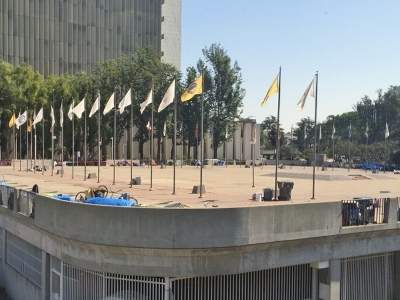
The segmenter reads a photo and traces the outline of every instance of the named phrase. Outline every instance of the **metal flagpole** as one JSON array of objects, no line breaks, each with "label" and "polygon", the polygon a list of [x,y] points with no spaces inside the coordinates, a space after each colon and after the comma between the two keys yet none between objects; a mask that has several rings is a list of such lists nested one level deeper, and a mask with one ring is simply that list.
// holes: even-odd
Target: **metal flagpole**
[{"label": "metal flagpole", "polygon": [[84,181],[86,181],[87,177],[87,119],[86,104],[86,100],[84,97]]},{"label": "metal flagpole", "polygon": [[251,147],[252,165],[252,187],[255,188],[255,139],[254,141],[255,135],[255,124],[253,124],[252,129],[252,140]]},{"label": "metal flagpole", "polygon": [[174,105],[174,141],[173,150],[174,148],[173,155],[173,190],[172,194],[175,195],[176,193],[176,153],[177,141],[176,143],[177,135],[176,131],[177,129],[177,98],[175,94]]},{"label": "metal flagpole", "polygon": [[99,99],[98,106],[98,168],[97,183],[100,183],[100,175],[101,157],[101,115],[100,106],[101,100],[100,91],[98,91],[98,101]]},{"label": "metal flagpole", "polygon": [[[62,119],[63,121],[61,125],[61,142],[60,140],[61,146],[61,177],[63,177],[64,173],[64,115],[62,115],[61,117],[60,115],[60,120]],[[60,114],[63,114],[63,102],[62,100],[61,105]]]},{"label": "metal flagpole", "polygon": [[[204,98],[202,93],[201,98],[201,134],[200,132],[201,137],[200,146],[201,144],[200,155],[200,185],[199,190],[200,188],[200,194],[199,198],[202,198],[203,194],[203,166],[204,156],[203,158],[204,152],[203,154],[204,148]],[[204,90],[204,76],[202,76],[202,81],[203,79],[202,86]]]},{"label": "metal flagpole", "polygon": [[14,119],[13,132],[14,145],[13,149],[14,147],[13,152],[14,152],[13,155],[13,170],[15,170],[15,166],[16,154],[16,138],[15,121]]},{"label": "metal flagpole", "polygon": [[35,175],[36,173],[36,169],[37,153],[37,133],[36,124],[34,127],[34,165],[33,167]]},{"label": "metal flagpole", "polygon": [[348,151],[348,171],[350,171],[351,155],[351,146],[352,136],[351,127],[351,123],[350,121],[349,132],[349,136]]},{"label": "metal flagpole", "polygon": [[318,81],[319,77],[318,70],[315,75],[315,108],[314,127],[314,152],[313,171],[313,183],[312,198],[310,199],[314,200],[315,198],[315,192],[316,174],[317,154],[317,139],[318,129],[317,122],[318,102]]},{"label": "metal flagpole", "polygon": [[184,160],[184,135],[183,128],[183,124],[182,122],[181,129],[181,168],[183,168]]},{"label": "metal flagpole", "polygon": [[28,172],[29,167],[28,162],[29,164],[29,133],[28,129],[29,125],[28,118],[28,113],[27,113],[26,130],[26,172]]},{"label": "metal flagpole", "polygon": [[130,137],[130,186],[132,189],[133,185],[133,130],[134,116],[133,101],[133,97],[131,92],[131,112]]},{"label": "metal flagpole", "polygon": [[20,166],[19,171],[22,171],[22,132],[21,127],[23,126],[20,126],[19,129],[19,160]]},{"label": "metal flagpole", "polygon": [[[150,191],[152,190],[153,186],[153,166],[152,162],[153,162],[154,136],[154,98],[152,102],[151,119],[151,132],[150,151]],[[153,86],[153,92],[154,90],[154,84]]]},{"label": "metal flagpole", "polygon": [[[73,112],[72,115],[72,179],[74,179],[74,174],[75,156],[75,116]],[[74,108],[74,101],[72,105]]]},{"label": "metal flagpole", "polygon": [[117,100],[118,91],[116,88],[115,92],[114,107],[114,124],[113,143],[113,185],[115,185],[116,179],[115,181],[116,175],[116,158],[115,160],[116,154],[116,132],[117,106],[116,100]]},{"label": "metal flagpole", "polygon": [[278,166],[279,162],[280,146],[280,141],[279,137],[280,131],[279,129],[280,125],[280,111],[281,91],[281,66],[279,69],[279,77],[278,82],[279,80],[278,93],[278,107],[277,116],[276,135],[276,154],[275,173],[275,200],[279,199],[278,198],[278,191],[277,193],[278,185]]},{"label": "metal flagpole", "polygon": [[[51,131],[51,146],[52,150],[51,157],[51,176],[53,176],[54,170],[54,128],[56,126],[52,124]],[[54,92],[53,95],[52,108],[53,114],[54,112]],[[53,120],[52,121],[53,123]]]},{"label": "metal flagpole", "polygon": [[45,146],[44,129],[44,117],[43,115],[42,122],[42,175],[44,175],[44,167],[45,169],[44,162],[44,158]]},{"label": "metal flagpole", "polygon": [[31,129],[30,134],[30,156],[31,168],[32,170],[33,162],[33,124],[32,126],[33,122],[33,118],[32,121],[31,126],[30,131]]}]

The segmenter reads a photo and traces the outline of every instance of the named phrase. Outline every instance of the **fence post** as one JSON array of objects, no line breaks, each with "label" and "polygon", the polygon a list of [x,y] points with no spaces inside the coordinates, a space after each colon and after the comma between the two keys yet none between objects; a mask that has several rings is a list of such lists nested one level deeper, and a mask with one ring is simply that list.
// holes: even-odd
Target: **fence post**
[{"label": "fence post", "polygon": [[164,294],[164,300],[170,300],[171,288],[171,279],[169,277],[165,277]]},{"label": "fence post", "polygon": [[388,200],[389,204],[388,221],[388,224],[395,224],[400,220],[398,220],[399,200],[398,198],[392,198]]}]

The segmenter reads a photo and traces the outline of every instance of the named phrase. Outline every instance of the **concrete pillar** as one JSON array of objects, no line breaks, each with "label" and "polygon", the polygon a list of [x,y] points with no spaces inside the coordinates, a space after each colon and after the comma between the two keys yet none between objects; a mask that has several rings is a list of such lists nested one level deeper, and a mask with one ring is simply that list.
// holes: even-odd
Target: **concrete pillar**
[{"label": "concrete pillar", "polygon": [[168,300],[170,299],[171,289],[172,284],[171,283],[171,278],[167,277],[165,277],[164,295],[164,300]]},{"label": "concrete pillar", "polygon": [[319,298],[318,294],[319,288],[318,271],[318,269],[314,268],[312,270],[312,300],[318,300]]},{"label": "concrete pillar", "polygon": [[388,220],[388,224],[397,224],[398,220],[398,216],[399,202],[398,198],[393,198],[389,200],[389,211]]},{"label": "concrete pillar", "polygon": [[339,259],[335,260],[331,260],[330,263],[330,297],[329,299],[333,300],[340,299],[340,292],[341,272],[341,261],[342,260]]},{"label": "concrete pillar", "polygon": [[42,266],[41,283],[42,295],[41,300],[49,300],[50,298],[50,255],[48,254],[44,251],[42,251]]}]

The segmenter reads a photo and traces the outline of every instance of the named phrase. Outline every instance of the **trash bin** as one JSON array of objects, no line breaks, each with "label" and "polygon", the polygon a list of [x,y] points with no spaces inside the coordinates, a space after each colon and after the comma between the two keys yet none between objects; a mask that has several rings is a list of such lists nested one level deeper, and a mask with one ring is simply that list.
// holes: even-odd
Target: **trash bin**
[{"label": "trash bin", "polygon": [[291,193],[293,189],[294,185],[294,183],[292,182],[286,181],[288,182],[279,182],[278,180],[279,195],[278,199],[282,201],[287,201],[291,200]]},{"label": "trash bin", "polygon": [[265,188],[263,191],[264,196],[263,197],[263,201],[272,201],[273,197],[273,190],[269,188]]}]

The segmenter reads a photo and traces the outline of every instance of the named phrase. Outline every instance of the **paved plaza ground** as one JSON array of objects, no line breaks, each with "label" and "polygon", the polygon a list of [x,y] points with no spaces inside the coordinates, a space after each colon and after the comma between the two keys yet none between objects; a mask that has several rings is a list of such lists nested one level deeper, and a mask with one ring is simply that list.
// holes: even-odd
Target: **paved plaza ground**
[{"label": "paved plaza ground", "polygon": [[[101,167],[100,183],[117,193],[128,192],[139,201],[140,205],[146,207],[157,207],[180,206],[191,208],[241,207],[265,205],[275,205],[283,202],[256,202],[251,200],[252,193],[261,193],[264,187],[274,188],[274,166],[255,167],[255,188],[252,188],[252,169],[237,166],[221,167],[213,167],[207,166],[204,170],[204,182],[207,192],[201,200],[197,195],[191,194],[193,185],[199,185],[199,168],[192,166],[176,167],[176,195],[172,195],[172,189],[173,167],[162,169],[158,167],[153,167],[153,190],[149,191],[150,183],[150,167],[134,167],[133,174],[142,178],[142,185],[129,188],[130,167],[116,167],[116,185],[112,185],[113,167]],[[395,175],[391,172],[375,174],[363,170],[331,169],[324,171],[317,169],[316,193],[316,200],[310,200],[312,189],[312,167],[286,167],[279,170],[279,181],[294,181],[294,186],[291,203],[296,203],[346,200],[356,197],[398,197],[400,193],[400,175]],[[10,185],[24,189],[30,189],[35,184],[39,184],[40,194],[53,194],[60,193],[74,195],[78,192],[89,188],[98,186],[97,179],[88,179],[84,181],[84,172],[83,167],[74,167],[75,179],[71,178],[71,167],[64,167],[65,173],[63,178],[56,174],[57,167],[54,172],[54,177],[49,170],[44,175],[24,170],[20,171],[18,162],[14,171],[12,167],[0,167],[0,176]],[[97,167],[88,167],[87,172],[97,172]]]}]

